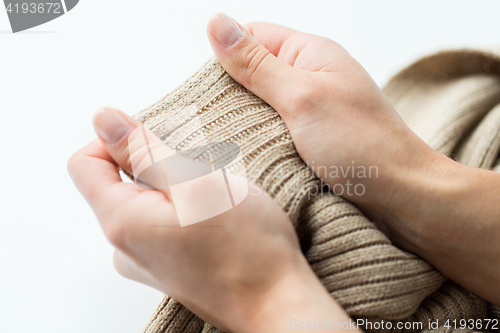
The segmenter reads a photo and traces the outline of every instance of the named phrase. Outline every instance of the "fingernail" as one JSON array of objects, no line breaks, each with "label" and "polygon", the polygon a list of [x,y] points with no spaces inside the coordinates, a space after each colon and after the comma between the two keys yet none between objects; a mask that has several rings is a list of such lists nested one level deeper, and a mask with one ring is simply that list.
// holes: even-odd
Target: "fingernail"
[{"label": "fingernail", "polygon": [[226,47],[229,47],[233,45],[242,37],[244,33],[234,21],[226,15],[222,13],[218,13],[213,15],[209,21],[208,28],[209,31],[215,39],[217,39],[220,43]]},{"label": "fingernail", "polygon": [[113,110],[108,108],[102,108],[95,113],[93,121],[95,131],[102,139],[108,143],[113,144],[119,143],[125,136],[129,134],[132,129],[132,127],[120,114]]}]

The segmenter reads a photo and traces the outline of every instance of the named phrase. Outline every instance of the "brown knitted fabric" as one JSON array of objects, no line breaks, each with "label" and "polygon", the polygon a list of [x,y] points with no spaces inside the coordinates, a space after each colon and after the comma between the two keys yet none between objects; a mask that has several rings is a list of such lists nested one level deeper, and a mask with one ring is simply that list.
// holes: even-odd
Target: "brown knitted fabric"
[{"label": "brown knitted fabric", "polygon": [[[355,318],[365,318],[373,322],[380,320],[422,322],[425,329],[429,319],[444,323],[446,319],[487,318],[486,302],[445,278],[424,261],[397,248],[353,205],[329,192],[314,194],[321,183],[298,156],[285,125],[275,110],[236,82],[226,73],[216,60],[212,58],[197,73],[160,101],[135,115],[146,126],[172,148],[183,150],[203,145],[207,137],[212,141],[237,143],[241,149],[247,178],[261,186],[287,213],[296,229],[305,255],[314,271],[334,298]],[[433,139],[452,148],[447,153],[462,154],[468,164],[479,161],[494,164],[498,155],[498,148],[491,128],[485,125],[483,130],[491,135],[471,134],[471,128],[489,113],[494,104],[493,92],[482,97],[489,100],[484,103],[468,103],[466,98],[461,105],[476,116],[467,129],[458,127],[437,133]],[[175,300],[165,297],[145,329],[146,333],[177,332],[221,332],[195,316]],[[413,109],[422,113],[421,109],[434,108],[437,114],[442,103],[434,107],[431,100],[421,106],[419,99],[411,101],[405,99],[413,80],[420,80],[422,70],[417,70],[417,76],[405,70],[389,84],[386,91],[398,110],[405,102],[412,107],[401,111],[406,120],[413,114]],[[449,133],[466,132],[483,156],[463,140],[456,139],[454,145],[442,137]],[[241,165],[228,165],[233,173],[241,173]],[[407,83],[406,90],[399,86],[399,80]],[[487,82],[495,86],[495,79],[489,76]],[[426,122],[417,116],[414,122]],[[404,330],[410,332],[422,330],[416,328]],[[485,83],[481,88],[492,89]],[[477,104],[485,107],[477,111]],[[489,142],[492,149],[485,149]],[[460,150],[453,149],[460,144]]]},{"label": "brown knitted fabric", "polygon": [[500,307],[494,305],[490,305],[489,314],[491,318],[494,318],[500,320]]}]

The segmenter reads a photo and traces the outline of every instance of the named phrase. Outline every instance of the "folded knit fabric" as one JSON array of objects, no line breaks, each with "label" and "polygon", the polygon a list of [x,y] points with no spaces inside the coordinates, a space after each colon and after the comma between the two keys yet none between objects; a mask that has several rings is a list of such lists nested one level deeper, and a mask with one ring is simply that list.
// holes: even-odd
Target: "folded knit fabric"
[{"label": "folded knit fabric", "polygon": [[[498,309],[488,307],[487,302],[447,279],[421,259],[394,246],[355,206],[328,191],[316,194],[321,182],[307,167],[297,154],[285,124],[274,109],[233,80],[215,59],[211,59],[194,75],[160,101],[137,114],[138,119],[169,146],[180,151],[203,145],[208,140],[218,142],[233,142],[241,148],[246,177],[266,190],[287,214],[296,229],[304,253],[312,268],[335,300],[339,302],[351,316],[375,322],[382,320],[394,323],[393,331],[415,332],[425,330],[429,321],[438,319],[441,326],[449,319],[481,319],[498,315]],[[390,81],[385,92],[412,129],[433,147],[469,165],[486,168],[500,168],[498,154],[500,147],[500,107],[495,107],[500,101],[500,59],[492,54],[470,51],[447,52],[421,60],[403,71]],[[180,303],[166,296],[145,329],[144,333],[181,332],[221,332],[194,315]],[[424,328],[413,325],[411,329],[395,329],[396,322],[421,322]],[[233,173],[242,173],[241,163],[227,166]],[[360,327],[366,331],[381,331],[374,328]],[[447,331],[443,326],[438,331]]]}]

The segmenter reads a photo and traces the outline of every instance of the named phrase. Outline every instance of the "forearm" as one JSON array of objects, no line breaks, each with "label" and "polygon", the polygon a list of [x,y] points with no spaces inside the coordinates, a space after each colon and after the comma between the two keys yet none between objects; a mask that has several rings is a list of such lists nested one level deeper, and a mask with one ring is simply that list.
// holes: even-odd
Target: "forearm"
[{"label": "forearm", "polygon": [[403,177],[395,177],[399,190],[385,204],[385,209],[390,210],[390,214],[380,214],[385,221],[380,221],[390,236],[395,242],[420,256],[448,277],[494,304],[500,304],[500,175],[492,171],[473,168],[462,165],[440,154],[431,153],[424,167],[414,168],[412,173],[408,173]]},{"label": "forearm", "polygon": [[426,220],[418,222],[425,225],[421,240],[418,244],[418,253],[447,276],[472,291],[493,303],[500,304],[500,175],[494,172],[464,166],[449,160],[441,166],[449,170],[437,184],[439,188],[435,189],[433,196],[429,196],[429,200],[434,202],[431,209],[422,207],[421,214]]}]

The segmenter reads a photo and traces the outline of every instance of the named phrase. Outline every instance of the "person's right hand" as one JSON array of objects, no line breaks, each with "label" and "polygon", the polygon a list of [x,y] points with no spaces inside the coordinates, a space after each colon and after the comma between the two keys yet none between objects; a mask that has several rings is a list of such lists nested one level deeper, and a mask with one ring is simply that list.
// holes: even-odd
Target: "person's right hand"
[{"label": "person's right hand", "polygon": [[[404,179],[412,169],[419,168],[427,161],[436,157],[436,153],[416,136],[405,124],[365,70],[345,49],[335,42],[326,38],[303,33],[277,25],[265,23],[251,23],[244,27],[237,24],[227,16],[219,13],[212,18],[208,25],[209,40],[220,63],[233,78],[275,108],[287,125],[299,155],[336,193],[353,201],[369,211],[380,206],[379,200],[391,201],[398,192],[394,185],[397,179]],[[358,173],[363,167],[366,172],[366,177]],[[362,184],[355,188],[353,184]]]},{"label": "person's right hand", "polygon": [[208,38],[219,61],[231,77],[275,108],[287,125],[299,155],[334,192],[352,201],[385,232],[394,243],[422,257],[447,276],[488,300],[500,305],[500,268],[497,259],[500,253],[497,240],[500,234],[498,195],[500,186],[500,176],[493,172],[463,166],[428,146],[407,127],[366,71],[338,44],[326,38],[303,33],[277,25],[265,23],[252,23],[243,27],[223,14],[215,14],[208,24]]}]

